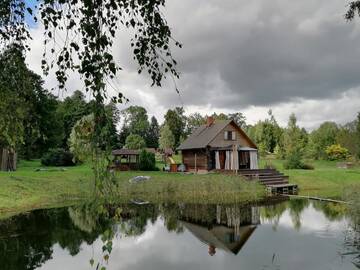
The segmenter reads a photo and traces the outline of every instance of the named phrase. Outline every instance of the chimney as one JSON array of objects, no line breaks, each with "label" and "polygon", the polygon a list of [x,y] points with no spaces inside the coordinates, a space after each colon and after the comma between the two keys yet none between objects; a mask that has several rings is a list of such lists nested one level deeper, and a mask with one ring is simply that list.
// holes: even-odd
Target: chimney
[{"label": "chimney", "polygon": [[214,117],[210,116],[209,117],[208,115],[207,120],[206,126],[209,127],[210,127],[215,121]]}]

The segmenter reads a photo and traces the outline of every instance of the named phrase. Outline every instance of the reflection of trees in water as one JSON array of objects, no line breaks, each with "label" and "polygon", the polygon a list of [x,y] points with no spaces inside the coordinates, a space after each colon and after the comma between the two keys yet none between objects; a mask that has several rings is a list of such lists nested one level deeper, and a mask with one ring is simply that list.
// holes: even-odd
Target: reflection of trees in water
[{"label": "reflection of trees in water", "polygon": [[[145,232],[147,223],[153,224],[160,216],[163,220],[165,227],[170,231],[181,233],[184,229],[181,220],[193,223],[208,228],[219,225],[233,228],[235,234],[241,226],[249,224],[259,224],[259,218],[270,220],[274,224],[275,229],[284,212],[288,209],[295,228],[299,229],[301,225],[301,213],[310,203],[306,200],[293,199],[287,202],[264,206],[260,208],[256,205],[237,205],[173,204],[151,205],[100,205],[95,203],[66,209],[60,209],[41,211],[35,211],[26,215],[22,215],[9,220],[0,222],[0,261],[2,265],[6,265],[8,270],[27,269],[35,269],[51,258],[53,251],[53,245],[57,244],[68,251],[73,256],[79,253],[81,244],[85,242],[90,245],[101,236],[105,249],[95,252],[101,255],[99,261],[106,261],[111,254],[113,238],[118,235],[125,236],[139,236]],[[314,208],[322,212],[331,221],[341,219],[345,214],[344,208],[336,204],[329,204],[318,202],[313,202]],[[359,233],[347,238],[347,243],[351,243],[352,247],[359,247]],[[358,229],[358,208],[353,210],[353,227]],[[93,267],[98,266],[95,261]]]},{"label": "reflection of trees in water", "polygon": [[53,252],[52,248],[54,244],[58,244],[64,249],[68,250],[71,255],[76,255],[80,249],[80,245],[84,242],[90,244],[96,239],[103,228],[99,226],[92,233],[83,232],[71,222],[67,209],[56,209],[58,210],[36,211],[7,220],[0,222],[0,261],[2,266],[6,266],[8,270],[29,269],[34,269],[39,267],[45,262],[51,258]]},{"label": "reflection of trees in water", "polygon": [[272,223],[274,231],[275,230],[277,230],[280,218],[283,214],[287,208],[286,204],[284,203],[280,203],[278,204],[269,205],[265,207],[263,207],[261,208],[260,213],[261,218],[268,221]]},{"label": "reflection of trees in water", "polygon": [[290,199],[287,204],[289,211],[289,213],[293,223],[294,229],[299,230],[301,227],[301,214],[305,208],[307,208],[309,204],[309,200],[299,199]]},{"label": "reflection of trees in water", "polygon": [[348,210],[347,204],[329,202],[315,201],[313,201],[312,204],[315,209],[322,212],[329,221],[339,221],[343,219],[347,214]]}]

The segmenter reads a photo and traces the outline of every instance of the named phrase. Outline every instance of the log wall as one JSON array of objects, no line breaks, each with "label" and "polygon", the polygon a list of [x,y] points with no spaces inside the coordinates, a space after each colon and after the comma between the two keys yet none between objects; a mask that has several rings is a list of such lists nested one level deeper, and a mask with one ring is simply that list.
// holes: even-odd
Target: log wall
[{"label": "log wall", "polygon": [[198,150],[183,150],[182,153],[183,164],[185,164],[186,168],[186,169],[191,171],[195,170],[195,153],[196,155],[196,169],[199,170],[208,170],[208,156],[205,150],[200,149]]}]

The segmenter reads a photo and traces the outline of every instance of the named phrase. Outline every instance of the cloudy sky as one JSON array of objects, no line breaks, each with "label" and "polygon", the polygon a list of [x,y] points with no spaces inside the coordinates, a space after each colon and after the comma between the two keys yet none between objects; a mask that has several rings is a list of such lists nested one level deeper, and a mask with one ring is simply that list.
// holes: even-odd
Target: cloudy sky
[{"label": "cloudy sky", "polygon": [[[181,92],[179,97],[171,81],[165,82],[162,88],[150,87],[150,79],[144,75],[138,76],[136,66],[132,59],[129,44],[128,33],[122,33],[115,43],[113,52],[123,69],[112,86],[121,90],[130,100],[129,105],[140,105],[145,107],[150,115],[154,115],[162,121],[164,112],[169,108],[183,105],[187,114],[198,112],[203,114],[240,111],[246,115],[250,124],[266,117],[267,111],[271,108],[281,125],[285,125],[291,111],[297,115],[300,125],[310,129],[327,120],[342,123],[353,120],[360,109],[360,19],[350,23],[345,21],[346,1],[332,0],[304,0],[300,1],[280,0],[195,0],[167,0],[165,14],[173,32],[173,36],[183,44],[183,48],[174,51],[181,77],[177,84]],[[41,55],[43,51],[40,27],[34,27],[32,31],[35,38],[31,45],[32,50],[27,59],[30,67],[39,72]],[[71,76],[65,93],[54,92],[61,97],[69,95],[74,90],[82,88],[80,80],[75,76]],[[46,79],[46,87],[51,88],[56,86],[56,81],[52,75]]]}]

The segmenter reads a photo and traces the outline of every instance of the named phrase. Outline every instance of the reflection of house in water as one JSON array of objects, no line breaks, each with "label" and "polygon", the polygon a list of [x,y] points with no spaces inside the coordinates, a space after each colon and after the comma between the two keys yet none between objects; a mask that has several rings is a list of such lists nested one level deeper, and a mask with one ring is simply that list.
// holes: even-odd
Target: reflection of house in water
[{"label": "reflection of house in water", "polygon": [[209,246],[209,254],[214,255],[217,248],[236,254],[238,253],[249,238],[260,222],[260,212],[259,207],[251,206],[214,206],[199,205],[191,207],[185,207],[182,212],[181,221],[185,228],[201,241]]}]

